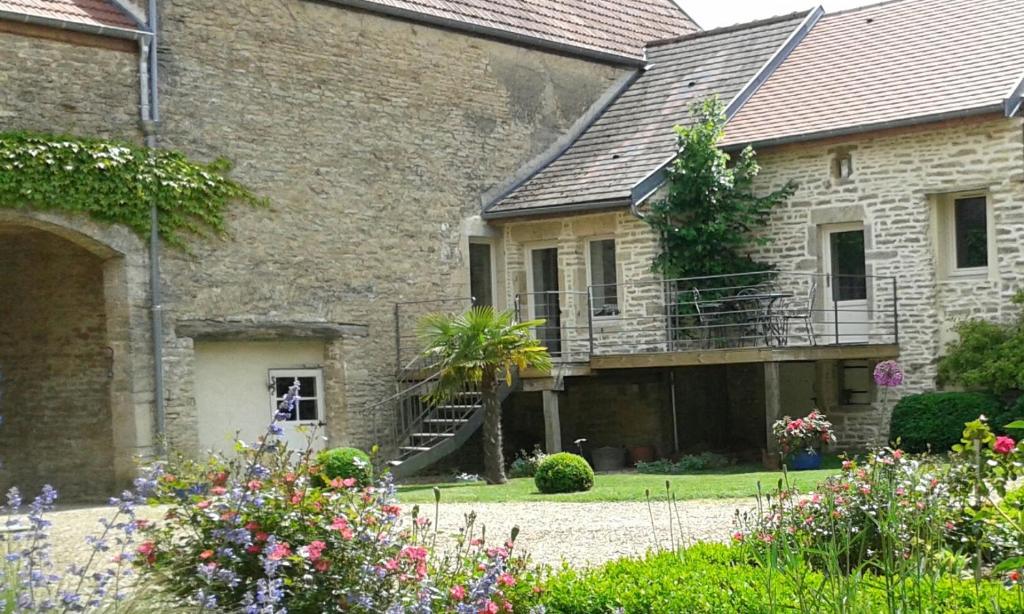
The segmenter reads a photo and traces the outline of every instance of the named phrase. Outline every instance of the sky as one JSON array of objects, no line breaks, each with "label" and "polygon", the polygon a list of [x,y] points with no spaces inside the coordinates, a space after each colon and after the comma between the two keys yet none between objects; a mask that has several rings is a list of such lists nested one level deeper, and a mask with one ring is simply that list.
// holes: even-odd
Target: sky
[{"label": "sky", "polygon": [[820,4],[828,13],[875,3],[879,0],[675,0],[704,30],[799,11],[808,11]]}]

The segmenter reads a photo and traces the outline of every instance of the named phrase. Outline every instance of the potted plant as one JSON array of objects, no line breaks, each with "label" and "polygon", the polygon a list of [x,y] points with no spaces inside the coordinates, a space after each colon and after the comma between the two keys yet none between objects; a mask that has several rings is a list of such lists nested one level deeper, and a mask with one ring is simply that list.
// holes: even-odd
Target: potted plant
[{"label": "potted plant", "polygon": [[793,419],[787,416],[773,424],[772,430],[779,448],[791,470],[807,470],[820,468],[821,464],[820,450],[822,445],[835,442],[835,437],[832,424],[819,411],[813,410],[806,417]]}]

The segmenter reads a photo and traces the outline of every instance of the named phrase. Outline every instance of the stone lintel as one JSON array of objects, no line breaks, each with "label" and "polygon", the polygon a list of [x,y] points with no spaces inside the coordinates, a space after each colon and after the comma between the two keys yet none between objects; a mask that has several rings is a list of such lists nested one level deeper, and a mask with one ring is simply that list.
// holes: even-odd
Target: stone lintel
[{"label": "stone lintel", "polygon": [[309,321],[267,321],[245,320],[179,320],[176,325],[176,336],[207,340],[259,341],[297,339],[334,339],[352,337],[368,337],[368,326],[356,324]]}]

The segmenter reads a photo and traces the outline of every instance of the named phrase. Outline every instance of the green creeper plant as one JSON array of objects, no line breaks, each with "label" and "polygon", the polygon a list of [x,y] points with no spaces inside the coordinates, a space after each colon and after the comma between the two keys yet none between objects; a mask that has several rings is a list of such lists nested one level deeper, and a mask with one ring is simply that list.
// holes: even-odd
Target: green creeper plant
[{"label": "green creeper plant", "polygon": [[662,250],[654,259],[653,270],[670,279],[725,274],[738,274],[769,270],[771,266],[752,260],[749,247],[768,243],[768,237],[758,231],[767,226],[771,210],[791,197],[797,188],[792,182],[763,196],[754,194],[754,181],[760,171],[753,148],[747,146],[735,159],[719,147],[727,120],[724,104],[715,97],[695,105],[691,111],[692,125],[677,126],[678,152],[676,160],[667,172],[668,194],[654,204],[645,219],[661,238]]},{"label": "green creeper plant", "polygon": [[542,320],[517,323],[512,311],[499,312],[491,307],[475,307],[462,314],[433,314],[425,316],[420,323],[420,333],[425,343],[424,355],[439,360],[440,373],[437,384],[429,396],[430,401],[440,403],[452,398],[468,384],[479,384],[484,410],[483,422],[485,477],[490,484],[506,483],[502,448],[501,407],[497,396],[501,379],[511,386],[514,369],[533,368],[546,371],[551,368],[551,359],[547,349],[530,335],[530,329],[544,324]]},{"label": "green creeper plant", "polygon": [[0,134],[0,208],[28,208],[86,214],[100,222],[125,225],[145,238],[150,231],[150,205],[155,201],[159,215],[159,235],[171,246],[185,248],[184,233],[196,236],[222,235],[225,231],[224,210],[234,200],[262,207],[267,202],[227,176],[232,164],[223,158],[207,164],[191,161],[181,153],[165,150],[150,150],[130,144],[68,136],[16,132]]}]

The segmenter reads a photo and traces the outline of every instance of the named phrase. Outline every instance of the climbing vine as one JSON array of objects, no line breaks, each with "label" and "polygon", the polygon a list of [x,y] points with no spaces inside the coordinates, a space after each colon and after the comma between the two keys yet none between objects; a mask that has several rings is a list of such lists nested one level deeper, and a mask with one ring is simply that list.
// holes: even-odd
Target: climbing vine
[{"label": "climbing vine", "polygon": [[761,231],[767,227],[771,210],[794,194],[796,187],[792,182],[773,192],[760,196],[754,194],[753,183],[760,170],[752,148],[747,147],[734,159],[719,147],[727,122],[724,105],[716,97],[697,104],[691,112],[692,125],[677,128],[678,156],[667,172],[668,188],[666,197],[654,203],[646,219],[661,238],[662,249],[653,262],[654,270],[670,279],[711,275],[738,274],[771,269],[770,265],[754,261],[749,254],[751,247],[764,244],[770,239]]},{"label": "climbing vine", "polygon": [[224,211],[230,203],[238,201],[258,206],[267,204],[245,187],[227,177],[232,165],[223,158],[208,164],[192,162],[180,153],[164,150],[153,151],[133,145],[91,139],[26,133],[0,133],[0,207],[54,210],[86,214],[99,221],[126,225],[145,238],[150,232],[150,205],[155,201],[159,215],[159,235],[170,245],[185,248],[184,235],[204,236],[224,234],[225,230]]}]

